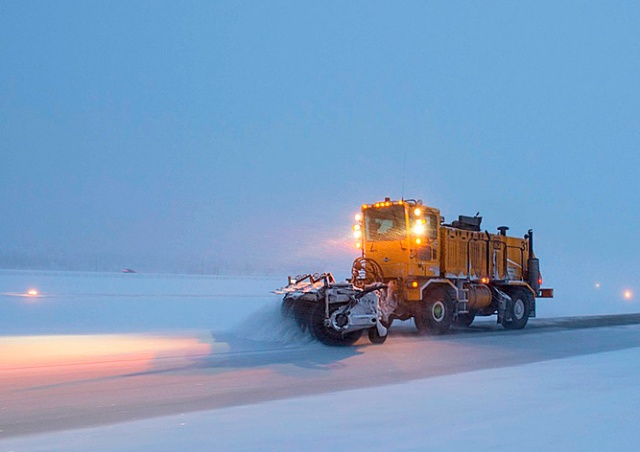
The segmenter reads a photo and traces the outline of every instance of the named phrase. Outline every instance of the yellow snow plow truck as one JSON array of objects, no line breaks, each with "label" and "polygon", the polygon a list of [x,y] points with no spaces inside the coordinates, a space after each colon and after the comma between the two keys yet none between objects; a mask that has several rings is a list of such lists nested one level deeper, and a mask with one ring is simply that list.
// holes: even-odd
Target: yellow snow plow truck
[{"label": "yellow snow plow truck", "polygon": [[289,279],[289,284],[275,292],[284,294],[282,305],[283,314],[294,317],[301,328],[308,329],[321,342],[330,345],[351,345],[367,330],[371,342],[384,343],[392,321],[413,319],[420,334],[444,334],[453,325],[470,326],[476,316],[497,315],[497,321],[508,329],[523,329],[531,316],[535,318],[536,298],[553,298],[553,289],[543,288],[538,259],[533,252],[533,231],[529,230],[523,238],[508,236],[506,226],[497,227],[497,234],[481,230],[481,216],[459,216],[458,220],[446,224],[439,210],[422,204],[421,200],[406,200],[392,201],[388,198],[381,202],[363,205],[352,229],[362,255],[353,261],[351,281],[337,283],[330,273],[300,275]]}]

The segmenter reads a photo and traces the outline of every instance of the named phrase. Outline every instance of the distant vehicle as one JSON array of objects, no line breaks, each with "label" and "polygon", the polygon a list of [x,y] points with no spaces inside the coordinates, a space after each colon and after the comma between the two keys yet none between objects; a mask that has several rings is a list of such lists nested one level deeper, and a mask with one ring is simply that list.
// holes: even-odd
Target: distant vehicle
[{"label": "distant vehicle", "polygon": [[535,317],[536,298],[553,298],[553,289],[543,288],[539,264],[533,250],[533,231],[529,230],[523,238],[507,236],[508,227],[502,225],[495,234],[480,230],[482,217],[461,216],[450,224],[446,224],[438,209],[426,206],[419,200],[392,201],[387,197],[383,202],[363,205],[353,227],[356,244],[362,255],[352,265],[352,277],[349,283],[336,283],[330,274],[302,275],[289,279],[289,285],[277,291],[284,294],[283,312],[294,317],[303,329],[309,329],[318,340],[329,345],[352,345],[366,328],[373,343],[383,343],[393,319],[406,320],[412,317],[420,334],[444,334],[452,325],[469,326],[476,316],[495,316],[505,329],[522,329],[530,317]]},{"label": "distant vehicle", "polygon": [[135,270],[127,268],[126,267],[123,271],[123,273],[138,273]]}]

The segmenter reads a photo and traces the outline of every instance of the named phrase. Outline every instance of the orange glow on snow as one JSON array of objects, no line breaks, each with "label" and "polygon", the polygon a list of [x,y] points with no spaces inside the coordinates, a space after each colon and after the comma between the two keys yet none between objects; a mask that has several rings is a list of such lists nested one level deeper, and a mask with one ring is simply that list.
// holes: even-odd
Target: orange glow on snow
[{"label": "orange glow on snow", "polygon": [[186,357],[204,355],[211,353],[211,345],[197,337],[170,337],[155,335],[116,334],[107,334],[103,335],[63,335],[33,336],[7,336],[0,339],[0,370],[30,367],[40,367],[120,361],[137,362],[138,367],[148,368],[154,360],[165,357]]}]

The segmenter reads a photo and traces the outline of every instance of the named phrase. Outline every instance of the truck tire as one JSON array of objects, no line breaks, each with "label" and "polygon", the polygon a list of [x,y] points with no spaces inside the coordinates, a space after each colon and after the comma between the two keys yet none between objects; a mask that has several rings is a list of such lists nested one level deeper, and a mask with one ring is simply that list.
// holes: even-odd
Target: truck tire
[{"label": "truck tire", "polygon": [[429,334],[429,326],[426,314],[421,312],[417,314],[414,318],[415,325],[417,329],[419,335],[425,335]]},{"label": "truck tire", "polygon": [[529,291],[523,288],[514,288],[507,293],[510,295],[512,302],[507,309],[509,309],[508,315],[504,316],[512,318],[509,320],[503,320],[502,324],[505,329],[523,329],[527,324],[530,312],[531,300],[532,297]]},{"label": "truck tire", "polygon": [[446,289],[441,287],[427,292],[423,297],[423,307],[415,318],[416,326],[420,334],[425,334],[440,335],[446,333],[450,328],[453,318],[454,303],[450,292]]},{"label": "truck tire", "polygon": [[[337,331],[330,327],[325,326],[324,322],[325,318],[325,307],[324,303],[316,303],[311,312],[310,328],[313,335],[318,341],[326,345],[333,346],[347,346],[352,345],[362,336],[362,330],[360,330],[344,333]],[[330,306],[330,313],[331,313],[340,307],[339,305],[334,305]]]}]

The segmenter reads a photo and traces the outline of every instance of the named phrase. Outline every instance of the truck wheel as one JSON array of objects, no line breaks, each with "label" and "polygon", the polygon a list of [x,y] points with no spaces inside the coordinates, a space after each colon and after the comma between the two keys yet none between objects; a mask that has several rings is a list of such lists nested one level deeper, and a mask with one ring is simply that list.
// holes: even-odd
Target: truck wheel
[{"label": "truck wheel", "polygon": [[451,294],[444,288],[438,288],[428,292],[423,297],[423,307],[414,318],[419,334],[425,334],[440,335],[446,333],[449,329],[453,320],[454,303]]},{"label": "truck wheel", "polygon": [[[311,320],[310,327],[312,333],[317,340],[326,345],[335,346],[348,346],[353,344],[362,336],[362,330],[343,333],[332,328],[325,326],[324,322],[325,318],[325,307],[324,303],[316,303],[311,312]],[[336,310],[339,306],[330,306],[330,313]]]},{"label": "truck wheel", "polygon": [[503,320],[502,324],[505,329],[521,329],[525,327],[528,321],[530,309],[531,294],[526,289],[516,288],[509,292],[512,302],[508,308],[510,311],[506,317],[511,317],[510,321]]},{"label": "truck wheel", "polygon": [[426,309],[422,309],[414,318],[414,321],[419,335],[426,335],[430,333],[428,320],[427,316]]},{"label": "truck wheel", "polygon": [[376,344],[381,344],[385,342],[388,336],[388,334],[384,336],[380,336],[378,329],[375,325],[374,327],[369,328],[368,332],[368,336],[371,343]]}]

